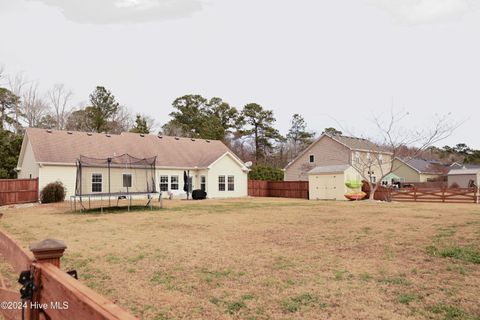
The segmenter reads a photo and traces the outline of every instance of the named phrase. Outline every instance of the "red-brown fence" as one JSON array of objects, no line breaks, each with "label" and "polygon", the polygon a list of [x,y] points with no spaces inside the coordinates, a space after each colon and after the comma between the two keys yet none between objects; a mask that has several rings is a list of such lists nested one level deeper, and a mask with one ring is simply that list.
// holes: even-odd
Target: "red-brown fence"
[{"label": "red-brown fence", "polygon": [[33,179],[4,179],[0,180],[0,206],[4,205],[26,203],[37,202],[39,193],[38,186],[38,178]]},{"label": "red-brown fence", "polygon": [[[446,186],[442,187],[432,188],[419,187],[415,186],[407,188],[387,188],[380,185],[376,191],[374,196],[375,200],[407,202],[421,202],[444,203],[479,203],[479,194],[477,188],[447,188]],[[362,190],[368,194],[370,194],[369,186],[365,183]]]},{"label": "red-brown fence", "polygon": [[[0,230],[0,253],[13,268],[17,274],[24,271],[32,271],[33,282],[36,288],[31,299],[26,305],[25,311],[26,315],[25,319],[36,320],[45,319],[49,320],[78,319],[135,320],[136,318],[112,302],[90,289],[68,274],[60,269],[60,259],[66,247],[59,241],[49,239],[30,246],[30,250],[33,252],[33,257],[16,244],[14,240]],[[7,308],[0,308],[0,315],[8,320],[21,319],[21,301],[19,292],[12,290],[6,286],[4,281],[0,281],[0,300]]]},{"label": "red-brown fence", "polygon": [[255,197],[277,197],[292,198],[309,199],[309,188],[308,181],[272,181],[252,180],[248,180],[248,195]]}]

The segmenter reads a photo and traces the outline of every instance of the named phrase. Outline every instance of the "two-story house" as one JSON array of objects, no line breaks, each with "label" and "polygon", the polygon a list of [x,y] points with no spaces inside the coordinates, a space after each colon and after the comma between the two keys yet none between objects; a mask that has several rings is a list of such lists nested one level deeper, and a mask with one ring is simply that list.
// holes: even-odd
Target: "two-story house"
[{"label": "two-story house", "polygon": [[382,176],[390,171],[392,154],[367,139],[338,135],[327,134],[323,133],[320,137],[301,153],[284,168],[284,181],[310,181],[310,199],[335,199],[340,200],[344,199],[343,195],[349,190],[344,184],[349,181],[354,181],[369,180],[374,183],[378,181]]}]

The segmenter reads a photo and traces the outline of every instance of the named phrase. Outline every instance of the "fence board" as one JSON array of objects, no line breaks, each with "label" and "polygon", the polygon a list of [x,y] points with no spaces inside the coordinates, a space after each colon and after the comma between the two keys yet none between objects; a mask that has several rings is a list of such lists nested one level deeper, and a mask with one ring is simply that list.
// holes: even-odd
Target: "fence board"
[{"label": "fence board", "polygon": [[13,268],[17,273],[29,269],[33,259],[29,254],[20,247],[18,245],[15,241],[6,234],[0,231],[0,253],[5,259]]},{"label": "fence board", "polygon": [[33,179],[0,179],[0,206],[5,205],[27,203],[34,202],[38,202],[38,178]]},{"label": "fence board", "polygon": [[57,309],[49,308],[46,312],[49,318],[58,320],[67,319],[84,319],[99,320],[103,319],[118,320],[132,320],[137,319],[115,304],[87,287],[50,263],[44,264],[36,264],[35,267],[40,269],[42,291],[39,297],[40,304],[46,303],[50,305],[51,302],[68,302],[68,309]]},{"label": "fence board", "polygon": [[[478,203],[479,194],[477,188],[447,188],[446,186],[440,187],[434,187],[430,186],[426,187],[419,187],[415,186],[413,187],[396,189],[379,186],[375,194],[375,200],[407,202],[420,202],[443,203]],[[369,187],[367,183],[364,183],[362,190],[368,194],[370,193]]]},{"label": "fence board", "polygon": [[276,197],[293,198],[308,199],[309,195],[308,194],[309,189],[308,186],[308,181],[272,181],[252,180],[248,180],[248,195],[255,197]]},{"label": "fence board", "polygon": [[[17,302],[17,303],[21,302],[20,296],[18,292],[6,289],[4,289],[0,288],[0,302]],[[3,308],[1,309],[0,310],[0,315],[4,317],[5,319],[10,320],[16,320],[21,319],[21,310],[19,309],[15,309]]]}]

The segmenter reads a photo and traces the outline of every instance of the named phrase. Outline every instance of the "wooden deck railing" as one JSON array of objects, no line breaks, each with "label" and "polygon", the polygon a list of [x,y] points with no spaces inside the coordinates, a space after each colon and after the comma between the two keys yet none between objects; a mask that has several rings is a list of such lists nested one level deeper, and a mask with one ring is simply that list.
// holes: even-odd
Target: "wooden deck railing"
[{"label": "wooden deck railing", "polygon": [[[10,236],[0,231],[0,253],[18,274],[23,271],[33,270],[33,281],[37,289],[34,293],[32,300],[27,302],[26,319],[34,320],[47,319],[55,320],[72,319],[83,319],[132,320],[136,318],[109,300],[90,289],[68,274],[60,269],[60,259],[66,247],[63,242],[49,239],[30,246],[33,256],[20,248]],[[0,283],[0,301],[17,303],[21,301],[19,292],[9,289]],[[0,313],[8,320],[21,319],[21,309],[1,308]],[[36,305],[44,308],[31,307]]]}]

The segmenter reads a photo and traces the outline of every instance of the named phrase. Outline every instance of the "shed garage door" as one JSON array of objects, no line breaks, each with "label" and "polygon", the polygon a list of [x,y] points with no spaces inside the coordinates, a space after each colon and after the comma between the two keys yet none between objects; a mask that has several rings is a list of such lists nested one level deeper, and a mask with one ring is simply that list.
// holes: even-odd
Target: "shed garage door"
[{"label": "shed garage door", "polygon": [[338,200],[342,199],[343,195],[343,189],[338,187],[343,185],[344,179],[344,174],[333,174],[331,175],[314,175],[310,176],[310,199],[325,200]]}]

